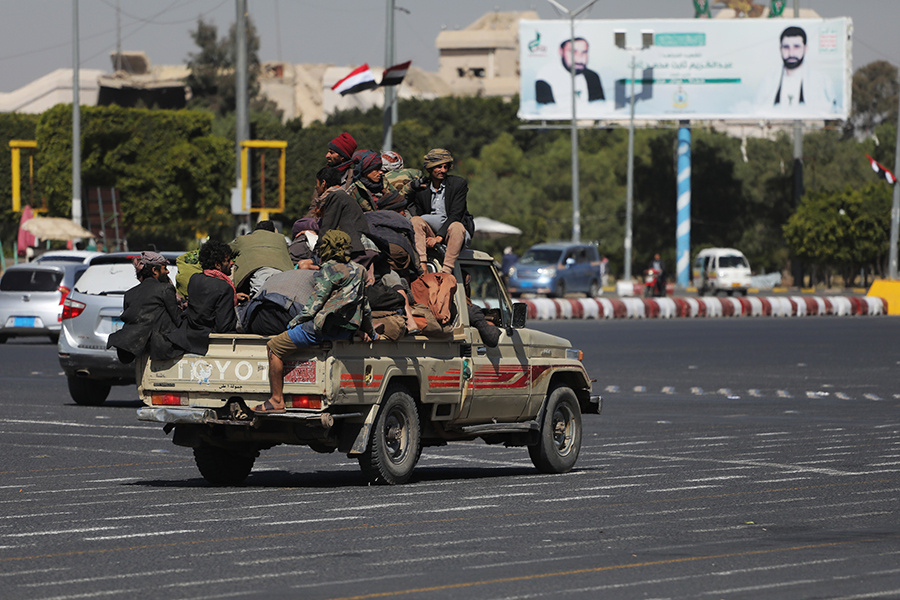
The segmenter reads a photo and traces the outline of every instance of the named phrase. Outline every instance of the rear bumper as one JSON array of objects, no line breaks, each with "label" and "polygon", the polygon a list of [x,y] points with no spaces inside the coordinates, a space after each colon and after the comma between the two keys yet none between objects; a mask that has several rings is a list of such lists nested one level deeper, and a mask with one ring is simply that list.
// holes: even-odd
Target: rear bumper
[{"label": "rear bumper", "polygon": [[96,352],[90,354],[58,353],[58,359],[61,367],[66,375],[70,377],[81,377],[106,380],[118,385],[134,384],[136,380],[135,363],[125,364],[120,362],[114,352]]},{"label": "rear bumper", "polygon": [[13,326],[9,327],[4,327],[0,326],[0,335],[11,337],[29,337],[36,336],[55,335],[60,333],[61,328],[59,324],[54,324],[49,326],[39,327],[17,327]]}]

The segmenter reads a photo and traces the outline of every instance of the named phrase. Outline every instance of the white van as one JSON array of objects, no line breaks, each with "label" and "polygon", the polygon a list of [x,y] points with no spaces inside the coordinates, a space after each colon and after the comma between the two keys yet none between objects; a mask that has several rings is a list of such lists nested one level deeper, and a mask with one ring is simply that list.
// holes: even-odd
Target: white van
[{"label": "white van", "polygon": [[711,248],[700,251],[695,259],[692,272],[693,284],[698,290],[701,296],[710,293],[716,296],[721,290],[730,296],[737,292],[745,296],[750,285],[751,273],[749,263],[743,253],[738,250],[730,248]]}]

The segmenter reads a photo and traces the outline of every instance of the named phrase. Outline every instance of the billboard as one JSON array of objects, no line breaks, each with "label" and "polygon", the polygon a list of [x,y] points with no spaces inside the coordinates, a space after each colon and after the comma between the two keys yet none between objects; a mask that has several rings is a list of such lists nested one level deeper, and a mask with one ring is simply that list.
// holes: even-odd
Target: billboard
[{"label": "billboard", "polygon": [[[630,118],[632,59],[636,62],[634,94],[636,119],[683,120],[706,119],[745,120],[847,119],[850,110],[852,21],[848,18],[826,19],[744,19],[576,20],[574,45],[576,118],[588,120],[621,120]],[[571,120],[572,104],[570,21],[522,21],[519,26],[521,87],[519,117],[526,120]],[[642,33],[652,32],[653,44],[642,50]],[[616,35],[624,34],[625,50],[616,46]]]}]

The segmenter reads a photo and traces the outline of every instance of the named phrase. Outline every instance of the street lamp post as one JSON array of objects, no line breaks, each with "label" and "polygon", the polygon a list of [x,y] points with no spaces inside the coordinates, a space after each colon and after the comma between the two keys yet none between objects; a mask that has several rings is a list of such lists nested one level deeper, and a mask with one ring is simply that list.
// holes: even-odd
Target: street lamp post
[{"label": "street lamp post", "polygon": [[72,203],[71,212],[72,220],[80,226],[82,222],[81,160],[81,140],[80,85],[79,26],[79,5],[78,0],[73,0],[73,103],[72,154]]},{"label": "street lamp post", "polygon": [[569,17],[570,22],[569,59],[569,66],[571,82],[571,102],[572,106],[571,123],[572,201],[572,242],[580,242],[581,233],[580,220],[580,196],[578,150],[578,132],[576,116],[576,96],[574,48],[575,44],[574,20],[599,0],[591,0],[572,12],[555,0],[546,0]]},{"label": "street lamp post", "polygon": [[[395,86],[385,86],[384,91],[383,124],[383,132],[382,151],[391,151],[393,142],[393,126],[397,119],[397,95]],[[395,4],[394,0],[387,0],[386,36],[385,69],[395,64],[394,26]]]},{"label": "street lamp post", "polygon": [[624,243],[624,281],[630,282],[632,278],[632,252],[633,230],[633,209],[634,165],[635,97],[636,53],[653,45],[653,33],[649,31],[642,31],[642,46],[626,46],[626,31],[619,30],[614,33],[616,46],[622,49],[628,50],[631,54],[630,108],[627,173],[625,238]]}]

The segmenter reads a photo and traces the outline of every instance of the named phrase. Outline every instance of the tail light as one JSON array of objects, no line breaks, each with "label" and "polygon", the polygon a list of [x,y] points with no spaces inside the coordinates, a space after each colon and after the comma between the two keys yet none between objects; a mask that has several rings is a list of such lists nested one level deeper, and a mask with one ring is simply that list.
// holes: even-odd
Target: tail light
[{"label": "tail light", "polygon": [[70,289],[66,287],[61,285],[58,289],[61,295],[60,303],[58,304],[63,305],[66,299],[71,291]]},{"label": "tail light", "polygon": [[161,405],[178,406],[182,405],[182,395],[175,393],[150,393],[152,405]]},{"label": "tail light", "polygon": [[293,408],[316,409],[321,409],[321,396],[315,395],[293,395],[286,398],[286,405],[289,405]]},{"label": "tail light", "polygon": [[84,310],[86,306],[84,303],[74,300],[70,298],[66,298],[63,303],[63,308],[61,316],[61,320],[74,318],[80,315]]}]

